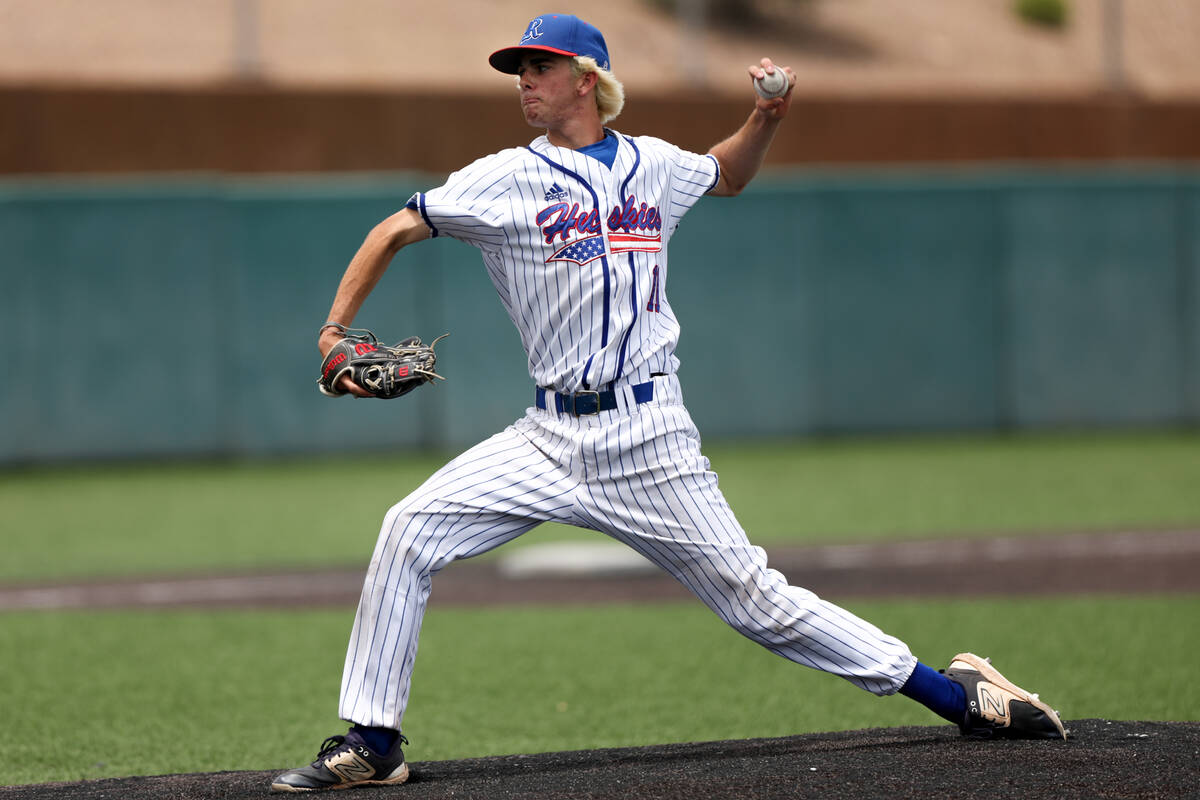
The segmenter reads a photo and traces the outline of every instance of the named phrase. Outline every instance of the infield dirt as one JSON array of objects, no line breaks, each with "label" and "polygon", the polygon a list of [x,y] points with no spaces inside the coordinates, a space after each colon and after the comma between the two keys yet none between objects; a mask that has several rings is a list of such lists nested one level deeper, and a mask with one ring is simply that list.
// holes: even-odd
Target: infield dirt
[{"label": "infield dirt", "polygon": [[[1066,535],[1002,537],[866,544],[768,548],[769,565],[785,574],[791,583],[831,598],[854,597],[1175,592],[1200,592],[1200,531],[1097,532]],[[140,578],[78,582],[47,582],[0,585],[0,610],[173,607],[301,607],[351,605],[357,603],[366,567]],[[687,600],[691,597],[677,582],[654,570],[558,574],[548,571],[521,577],[506,575],[503,560],[472,560],[453,564],[437,576],[431,606],[575,604]]]}]

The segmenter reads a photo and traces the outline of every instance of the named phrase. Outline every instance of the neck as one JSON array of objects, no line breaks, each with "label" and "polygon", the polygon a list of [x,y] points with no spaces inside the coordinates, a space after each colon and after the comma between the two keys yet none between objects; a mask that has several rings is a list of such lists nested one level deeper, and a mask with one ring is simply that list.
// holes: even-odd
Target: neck
[{"label": "neck", "polygon": [[603,127],[598,119],[576,120],[559,128],[546,130],[546,137],[552,145],[572,149],[578,149],[601,141],[605,135]]}]

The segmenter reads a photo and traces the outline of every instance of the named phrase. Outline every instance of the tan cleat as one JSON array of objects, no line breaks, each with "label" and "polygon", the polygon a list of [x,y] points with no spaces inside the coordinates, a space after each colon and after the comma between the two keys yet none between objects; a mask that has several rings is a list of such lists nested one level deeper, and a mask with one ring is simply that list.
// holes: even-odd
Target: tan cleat
[{"label": "tan cleat", "polygon": [[960,726],[963,735],[976,738],[1039,739],[1067,739],[1067,734],[1057,713],[1039,699],[1037,694],[1027,692],[1009,681],[994,668],[988,660],[969,653],[956,655],[944,673],[946,677],[962,686],[966,692],[967,714]]}]

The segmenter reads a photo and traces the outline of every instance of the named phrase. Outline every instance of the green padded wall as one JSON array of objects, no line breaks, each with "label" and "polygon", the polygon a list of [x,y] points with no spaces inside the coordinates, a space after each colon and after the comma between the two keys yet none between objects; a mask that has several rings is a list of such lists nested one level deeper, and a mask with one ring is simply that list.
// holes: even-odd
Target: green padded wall
[{"label": "green padded wall", "polygon": [[[1192,167],[812,171],[766,174],[738,199],[703,199],[684,220],[671,248],[667,295],[684,327],[679,350],[686,400],[706,437],[1197,424],[1200,415],[1200,173]],[[247,455],[422,447],[459,448],[486,437],[522,414],[532,397],[523,351],[473,248],[444,239],[403,250],[358,317],[384,338],[452,333],[439,347],[446,382],[393,403],[324,398],[315,390],[316,337],[345,265],[371,227],[441,176],[399,174],[308,178],[195,176],[98,180],[31,180],[0,182],[1,312],[10,325],[8,380],[0,391],[0,464],[88,458]]]}]

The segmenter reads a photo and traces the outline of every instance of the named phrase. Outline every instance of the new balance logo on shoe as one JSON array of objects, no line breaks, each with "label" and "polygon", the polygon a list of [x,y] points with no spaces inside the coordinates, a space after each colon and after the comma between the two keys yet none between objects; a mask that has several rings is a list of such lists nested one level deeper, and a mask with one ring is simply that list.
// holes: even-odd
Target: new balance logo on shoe
[{"label": "new balance logo on shoe", "polygon": [[327,761],[325,765],[327,769],[347,782],[353,782],[365,780],[372,777],[375,773],[375,769],[363,758],[351,751],[347,751]]},{"label": "new balance logo on shoe", "polygon": [[996,687],[981,683],[978,687],[978,691],[980,707],[980,713],[984,716],[999,724],[1007,725],[1009,713],[1008,704],[1011,699],[1016,699],[1013,695],[996,690]]}]

